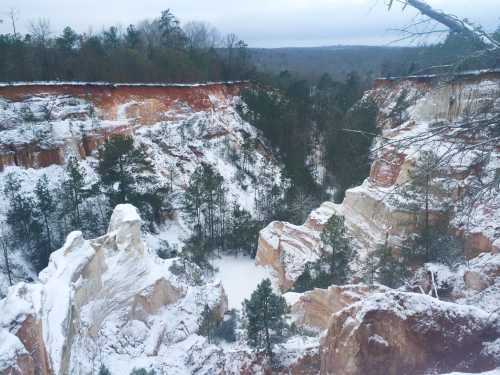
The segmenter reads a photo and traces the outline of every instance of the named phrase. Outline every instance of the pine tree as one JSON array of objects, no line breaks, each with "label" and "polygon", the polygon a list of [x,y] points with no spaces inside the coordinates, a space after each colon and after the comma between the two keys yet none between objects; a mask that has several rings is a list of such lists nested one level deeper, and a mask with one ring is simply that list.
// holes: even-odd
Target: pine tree
[{"label": "pine tree", "polygon": [[251,214],[247,211],[243,209],[235,202],[231,211],[230,229],[229,231],[227,244],[228,248],[237,252],[241,250],[246,254],[254,257],[256,252],[259,226],[257,221],[253,219]]},{"label": "pine tree", "polygon": [[195,234],[185,242],[184,248],[182,250],[182,254],[188,258],[188,259],[196,264],[201,268],[205,270],[212,271],[213,269],[209,261],[209,256],[213,249],[209,247],[209,245],[207,241]]},{"label": "pine tree", "polygon": [[12,272],[10,264],[9,255],[9,249],[8,245],[7,234],[1,230],[0,235],[0,247],[2,251],[4,260],[5,272],[7,274],[7,278],[9,282],[9,285],[12,286],[13,284]]},{"label": "pine tree", "polygon": [[395,257],[391,249],[386,245],[382,245],[376,249],[374,256],[377,260],[376,266],[377,272],[377,280],[382,284],[392,288],[396,288],[402,285],[408,275],[408,271],[404,263]]},{"label": "pine tree", "polygon": [[198,166],[191,176],[183,198],[184,203],[183,205],[183,209],[187,214],[191,221],[195,224],[195,229],[199,237],[203,236],[202,235],[202,215],[203,195],[203,169]]},{"label": "pine tree", "polygon": [[135,146],[133,138],[129,136],[119,135],[114,135],[107,141],[99,152],[99,161],[97,169],[103,187],[104,192],[108,199],[111,207],[121,203],[132,203],[140,209],[145,219],[151,222],[159,222],[161,211],[164,207],[168,192],[168,188],[160,183],[154,172],[152,164],[147,157],[144,145]]},{"label": "pine tree", "polygon": [[146,170],[151,171],[152,166],[146,159],[143,150],[134,147],[133,137],[120,135],[114,135],[105,142],[104,146],[99,152],[99,163],[97,168],[102,184],[107,188],[105,192],[108,196],[112,207],[120,203],[133,202],[136,198],[136,186],[134,186],[138,174]]},{"label": "pine tree", "polygon": [[208,247],[212,249],[216,247],[223,247],[223,240],[225,232],[226,218],[226,195],[227,191],[224,186],[224,178],[210,166],[206,164],[202,164],[192,173],[188,186],[184,195],[183,210],[187,213],[190,220],[194,224],[197,236],[208,242]]},{"label": "pine tree", "polygon": [[86,175],[85,171],[75,157],[70,157],[66,167],[66,178],[63,184],[64,197],[65,199],[64,209],[62,215],[66,215],[66,211],[72,216],[72,226],[78,228],[82,227],[81,205],[86,195],[85,185]]},{"label": "pine tree", "polygon": [[294,284],[294,290],[295,292],[302,293],[311,290],[315,287],[315,281],[312,276],[311,273],[311,264],[307,263],[303,272],[297,279]]},{"label": "pine tree", "polygon": [[265,279],[258,285],[256,290],[252,294],[249,300],[244,300],[244,309],[247,321],[246,331],[249,345],[258,349],[263,349],[270,359],[272,357],[272,344],[281,340],[284,328],[286,328],[285,315],[288,311],[288,307],[284,298],[273,293],[271,286],[271,280]]},{"label": "pine tree", "polygon": [[[440,185],[439,178],[444,175],[442,161],[433,151],[423,151],[420,155],[415,166],[409,173],[409,178],[406,184],[400,190],[401,199],[394,202],[401,208],[414,212],[417,217],[417,232],[404,243],[402,257],[407,265],[418,265],[426,262],[439,261],[447,263],[453,263],[460,259],[463,248],[458,238],[453,235],[449,227],[450,208],[442,197],[446,197],[448,193],[445,187]],[[438,213],[440,219],[431,221],[432,213]]]},{"label": "pine tree", "polygon": [[327,255],[329,266],[331,284],[344,285],[348,281],[349,273],[349,264],[352,259],[353,251],[349,240],[347,236],[343,217],[339,216],[333,215],[328,221],[321,235],[321,239],[323,243],[327,248]]},{"label": "pine tree", "polygon": [[103,365],[102,364],[99,370],[98,375],[111,375],[111,372]]},{"label": "pine tree", "polygon": [[37,215],[41,218],[43,223],[46,240],[45,252],[43,256],[45,257],[44,263],[48,264],[49,257],[50,253],[53,248],[53,242],[51,233],[50,222],[52,216],[56,210],[57,206],[53,196],[49,189],[48,184],[49,184],[48,180],[47,175],[44,174],[37,182],[34,190],[36,199],[36,205]]},{"label": "pine tree", "polygon": [[377,260],[375,256],[374,252],[370,252],[367,256],[364,262],[363,267],[363,274],[365,282],[366,282],[370,289],[372,288],[376,280],[377,268]]},{"label": "pine tree", "polygon": [[209,343],[213,343],[216,329],[220,323],[221,319],[217,310],[218,309],[212,309],[206,304],[203,311],[201,315],[201,321],[198,333],[203,336],[207,337]]},{"label": "pine tree", "polygon": [[7,222],[11,228],[16,240],[26,245],[28,253],[31,253],[34,239],[33,230],[34,206],[34,201],[33,197],[23,192],[22,193],[20,181],[13,174],[9,174],[6,179],[6,183],[4,188],[4,192],[9,198],[9,207],[6,216]]}]

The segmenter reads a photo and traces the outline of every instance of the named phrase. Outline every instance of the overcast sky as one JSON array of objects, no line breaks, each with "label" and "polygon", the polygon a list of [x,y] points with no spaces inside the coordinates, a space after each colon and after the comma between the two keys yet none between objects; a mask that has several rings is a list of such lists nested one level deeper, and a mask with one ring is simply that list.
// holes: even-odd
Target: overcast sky
[{"label": "overcast sky", "polygon": [[[103,27],[118,24],[125,26],[131,23],[136,23],[144,19],[157,17],[163,9],[170,8],[182,23],[192,20],[208,21],[224,33],[234,32],[252,47],[312,46],[346,44],[358,44],[371,45],[386,44],[397,39],[397,35],[389,30],[407,24],[415,15],[414,11],[408,9],[403,13],[398,6],[389,13],[384,6],[384,0],[200,0],[0,0],[0,17],[5,21],[0,26],[0,32],[11,32],[11,27],[6,13],[12,8],[18,12],[18,27],[21,32],[26,32],[30,21],[39,18],[49,18],[53,33],[59,33],[65,25],[69,25],[81,32],[90,30],[100,31]],[[432,5],[483,25],[487,30],[493,30],[500,22],[500,11],[499,0],[428,0]]]}]

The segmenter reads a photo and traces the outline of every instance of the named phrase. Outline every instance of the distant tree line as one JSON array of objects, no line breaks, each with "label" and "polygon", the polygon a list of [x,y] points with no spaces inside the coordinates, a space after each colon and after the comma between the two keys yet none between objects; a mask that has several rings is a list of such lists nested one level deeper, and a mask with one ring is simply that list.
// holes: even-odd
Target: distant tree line
[{"label": "distant tree line", "polygon": [[246,79],[252,76],[253,68],[250,63],[247,45],[233,34],[222,37],[215,28],[204,22],[190,22],[182,27],[179,21],[170,10],[164,10],[160,17],[123,28],[118,26],[113,26],[98,33],[78,33],[69,26],[64,28],[61,34],[56,36],[52,35],[49,21],[42,19],[32,22],[29,33],[23,35],[14,31],[9,34],[0,34],[0,81],[65,80],[127,82],[191,82]]},{"label": "distant tree line", "polygon": [[[424,47],[409,49],[407,55],[400,59],[387,59],[382,63],[380,75],[383,77],[392,77],[423,74],[432,74],[453,73],[459,71],[479,69],[494,69],[500,67],[500,50],[494,50],[479,54],[484,49],[484,45],[478,40],[472,39],[462,34],[454,32],[450,32],[442,42]],[[496,32],[492,34],[493,38],[500,41],[500,26]]]}]

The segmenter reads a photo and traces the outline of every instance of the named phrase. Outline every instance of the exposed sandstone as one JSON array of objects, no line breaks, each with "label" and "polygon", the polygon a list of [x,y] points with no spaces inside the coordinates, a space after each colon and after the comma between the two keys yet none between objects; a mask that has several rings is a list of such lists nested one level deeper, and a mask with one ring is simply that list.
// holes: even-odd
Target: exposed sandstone
[{"label": "exposed sandstone", "polygon": [[332,202],[327,202],[311,213],[303,225],[298,226],[283,222],[274,222],[270,224],[260,232],[256,257],[256,262],[258,265],[267,266],[272,268],[277,279],[279,286],[282,290],[287,290],[291,288],[294,282],[304,270],[307,262],[313,262],[319,258],[321,250],[321,232],[328,221],[335,211],[335,206]]},{"label": "exposed sandstone", "polygon": [[[229,100],[238,94],[245,83],[228,83],[197,85],[135,85],[87,84],[69,83],[67,84],[40,84],[6,85],[0,86],[0,98],[13,102],[22,102],[28,98],[53,98],[55,105],[50,121],[75,121],[88,124],[83,134],[78,134],[78,129],[69,129],[70,133],[50,142],[41,141],[38,136],[30,138],[25,134],[14,140],[0,140],[0,172],[5,166],[14,165],[30,168],[42,168],[55,164],[62,165],[69,156],[86,157],[92,155],[112,134],[133,134],[139,128],[174,119],[187,112],[208,111],[215,109],[213,100]],[[8,116],[4,121],[4,128],[8,130],[22,126],[25,120]],[[59,109],[57,105],[57,98],[63,98],[80,101],[86,105],[69,105]],[[205,138],[223,136],[228,132],[224,129],[209,130]]]},{"label": "exposed sandstone", "polygon": [[419,294],[395,292],[377,294],[342,310],[332,317],[328,331],[322,343],[321,354],[321,374],[364,375],[389,375],[422,374],[432,370],[437,372],[456,371],[478,371],[492,369],[494,365],[482,356],[481,352],[485,341],[493,341],[500,337],[497,325],[491,315],[480,309],[444,302]]},{"label": "exposed sandstone", "polygon": [[[117,354],[113,364],[128,363],[131,350],[137,356],[160,356],[162,350],[196,332],[204,306],[208,305],[222,317],[227,309],[227,298],[221,285],[210,283],[200,286],[195,285],[170,273],[169,268],[173,260],[165,261],[148,254],[141,240],[141,220],[135,207],[128,205],[119,205],[114,210],[107,234],[95,240],[85,240],[80,232],[71,232],[62,248],[51,255],[49,266],[40,275],[41,284],[18,284],[10,289],[7,298],[0,301],[0,332],[7,332],[20,341],[9,352],[12,358],[0,362],[5,368],[0,367],[0,374],[13,366],[20,369],[22,375],[63,375],[75,372],[90,373],[95,371],[95,350],[107,350]],[[168,310],[173,305],[178,305],[174,310]]]},{"label": "exposed sandstone", "polygon": [[303,293],[296,302],[292,305],[291,310],[296,324],[301,327],[311,328],[321,330],[326,330],[331,316],[342,309],[363,299],[371,293],[379,292],[386,289],[380,286],[375,286],[371,288],[363,284],[340,286],[333,285],[326,289],[322,289],[316,288],[311,291]]},{"label": "exposed sandstone", "polygon": [[464,282],[467,289],[471,289],[477,291],[481,291],[485,289],[489,286],[490,286],[490,282],[482,273],[475,271],[466,271],[464,274]]}]

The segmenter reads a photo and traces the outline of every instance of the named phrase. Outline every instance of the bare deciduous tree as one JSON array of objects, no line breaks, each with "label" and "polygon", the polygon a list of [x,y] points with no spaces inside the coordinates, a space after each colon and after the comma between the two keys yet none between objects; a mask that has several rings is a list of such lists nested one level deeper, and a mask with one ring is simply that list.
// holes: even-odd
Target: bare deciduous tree
[{"label": "bare deciduous tree", "polygon": [[198,49],[205,50],[217,47],[221,42],[221,38],[220,34],[217,29],[208,23],[204,22],[192,21],[186,24],[183,28],[185,34],[187,39],[188,47],[191,49]]}]

